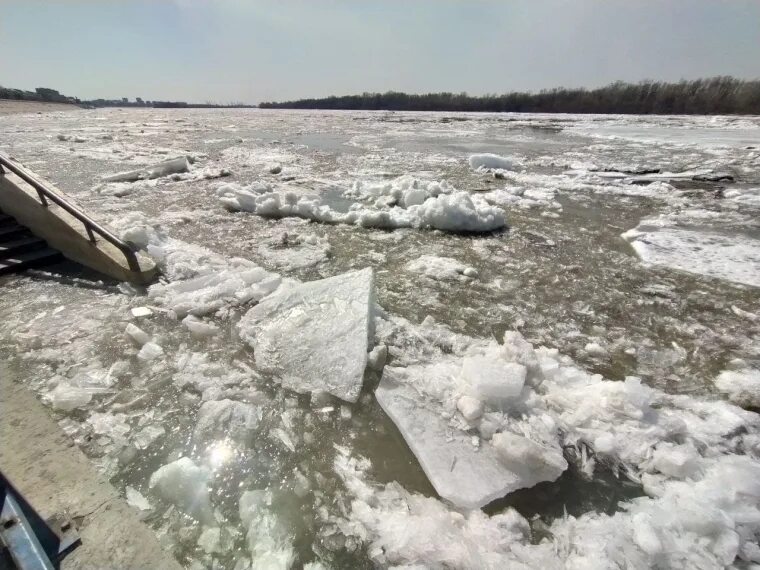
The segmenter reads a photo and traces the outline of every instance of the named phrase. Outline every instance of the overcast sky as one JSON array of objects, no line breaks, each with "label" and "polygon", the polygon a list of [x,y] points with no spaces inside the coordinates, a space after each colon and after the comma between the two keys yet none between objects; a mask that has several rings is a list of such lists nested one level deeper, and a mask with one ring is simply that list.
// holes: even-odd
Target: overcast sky
[{"label": "overcast sky", "polygon": [[227,102],[249,102],[389,90],[413,92],[448,91],[478,94],[561,86],[599,86],[618,79],[635,81],[646,78],[668,80],[718,75],[760,78],[760,0],[213,0],[0,0],[0,85],[29,89],[44,85],[81,98],[132,98]]}]

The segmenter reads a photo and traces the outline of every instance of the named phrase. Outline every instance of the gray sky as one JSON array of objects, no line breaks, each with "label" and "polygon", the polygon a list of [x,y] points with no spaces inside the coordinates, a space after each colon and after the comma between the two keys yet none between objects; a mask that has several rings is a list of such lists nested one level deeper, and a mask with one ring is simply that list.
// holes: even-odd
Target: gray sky
[{"label": "gray sky", "polygon": [[560,86],[599,86],[618,79],[635,81],[646,78],[664,80],[720,75],[760,78],[760,0],[189,0],[0,0],[0,85],[30,89],[44,85],[81,98],[118,97],[226,102],[250,102],[390,90],[413,92],[448,91],[482,94]]}]

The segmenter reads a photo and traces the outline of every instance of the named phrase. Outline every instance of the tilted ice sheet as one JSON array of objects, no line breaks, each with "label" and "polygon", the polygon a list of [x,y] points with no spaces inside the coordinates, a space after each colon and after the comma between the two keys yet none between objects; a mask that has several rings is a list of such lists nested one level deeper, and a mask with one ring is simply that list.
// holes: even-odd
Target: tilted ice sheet
[{"label": "tilted ice sheet", "polygon": [[728,280],[760,288],[760,241],[739,234],[729,235],[678,228],[649,226],[644,223],[638,227],[623,234],[643,261],[650,264]]},{"label": "tilted ice sheet", "polygon": [[[539,467],[534,465],[527,465],[520,460],[525,457],[515,457],[513,462],[505,461],[496,446],[473,437],[451,425],[442,416],[440,407],[422,402],[419,394],[409,383],[409,369],[385,367],[383,378],[375,393],[377,400],[399,429],[439,495],[461,508],[478,508],[517,489],[532,486],[541,481],[556,479],[567,466],[558,449],[547,451],[551,458]],[[419,372],[428,374],[442,371],[428,369]],[[396,381],[405,377],[405,381]]]},{"label": "tilted ice sheet", "polygon": [[238,326],[242,338],[252,346],[257,367],[272,374],[282,385],[299,393],[323,391],[353,403],[358,399],[367,362],[368,340],[371,333],[371,311],[374,301],[373,272],[370,268],[325,279],[299,284],[286,282],[276,291],[250,310],[241,320]]}]

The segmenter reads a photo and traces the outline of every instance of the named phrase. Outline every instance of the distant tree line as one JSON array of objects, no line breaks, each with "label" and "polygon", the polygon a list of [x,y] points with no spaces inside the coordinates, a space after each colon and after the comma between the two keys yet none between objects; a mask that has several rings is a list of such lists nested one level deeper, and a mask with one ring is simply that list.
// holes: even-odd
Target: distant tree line
[{"label": "distant tree line", "polygon": [[79,103],[79,99],[63,95],[56,90],[42,87],[36,88],[34,92],[4,87],[0,86],[0,99],[6,99],[32,101],[66,103],[71,103],[75,104]]},{"label": "distant tree line", "polygon": [[675,82],[674,83],[643,81],[635,84],[619,81],[604,87],[590,90],[582,88],[570,89],[560,87],[535,93],[517,92],[499,95],[470,96],[466,93],[433,93],[417,95],[391,91],[384,93],[366,93],[349,96],[334,96],[318,99],[306,99],[284,102],[267,102],[259,104],[261,108],[373,110],[414,111],[507,112],[630,114],[760,114],[760,80],[741,80],[726,76]]},{"label": "distant tree line", "polygon": [[56,90],[42,87],[36,88],[34,92],[0,86],[0,99],[5,99],[46,102],[68,103],[90,108],[97,107],[142,107],[165,108],[226,108],[255,107],[255,105],[247,105],[240,103],[234,103],[225,105],[208,102],[204,103],[190,103],[182,101],[145,101],[139,97],[132,101],[125,97],[118,99],[106,99],[82,100],[76,97],[71,97],[63,95]]}]

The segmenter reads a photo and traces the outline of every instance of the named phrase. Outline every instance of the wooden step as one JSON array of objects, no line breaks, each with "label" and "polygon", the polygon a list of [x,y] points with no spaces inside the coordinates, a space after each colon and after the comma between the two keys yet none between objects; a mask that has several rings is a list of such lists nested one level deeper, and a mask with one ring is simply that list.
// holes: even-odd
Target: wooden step
[{"label": "wooden step", "polygon": [[35,236],[25,236],[12,240],[4,241],[0,241],[0,260],[14,257],[17,254],[40,249],[47,247],[47,245],[45,241]]},{"label": "wooden step", "polygon": [[19,254],[10,258],[0,260],[0,275],[19,272],[29,268],[47,265],[61,261],[64,259],[60,252],[51,248],[47,247],[42,249]]}]

